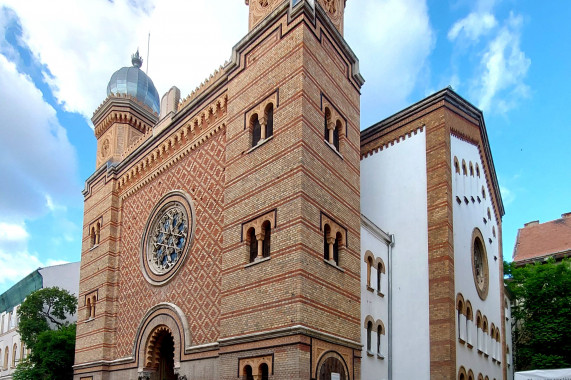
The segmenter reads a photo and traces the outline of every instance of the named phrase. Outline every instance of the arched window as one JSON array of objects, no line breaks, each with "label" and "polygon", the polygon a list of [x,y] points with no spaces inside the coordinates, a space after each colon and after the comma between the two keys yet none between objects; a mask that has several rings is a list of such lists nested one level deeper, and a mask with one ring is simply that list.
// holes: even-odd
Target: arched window
[{"label": "arched window", "polygon": [[329,141],[329,129],[328,125],[331,119],[331,112],[329,108],[327,107],[325,108],[324,117],[324,140]]},{"label": "arched window", "polygon": [[482,325],[483,319],[482,321],[482,316],[479,310],[478,310],[476,314],[476,320],[477,334],[476,338],[477,342],[476,346],[478,350],[478,351],[482,352],[483,348],[483,336]]},{"label": "arched window", "polygon": [[101,226],[100,222],[97,222],[96,227],[96,243],[97,245],[100,244],[100,238]]},{"label": "arched window", "polygon": [[467,377],[465,368],[462,366],[461,366],[458,372],[458,380],[467,380]]},{"label": "arched window", "polygon": [[262,255],[265,259],[266,258],[270,256],[270,251],[271,229],[271,225],[269,221],[265,221],[262,225],[263,236],[262,249]]},{"label": "arched window", "polygon": [[9,347],[7,346],[5,347],[4,360],[4,369],[8,369],[9,361]]},{"label": "arched window", "polygon": [[371,285],[371,269],[373,266],[373,259],[372,255],[370,255],[366,257],[367,269],[367,288],[372,290]]},{"label": "arched window", "polygon": [[483,376],[480,372],[478,375],[478,380],[484,380]]},{"label": "arched window", "polygon": [[472,176],[473,178],[474,174],[474,168],[472,163],[470,160],[469,165],[470,176]]},{"label": "arched window", "polygon": [[462,173],[463,175],[467,175],[467,168],[465,160],[462,160]]},{"label": "arched window", "polygon": [[248,238],[250,257],[250,262],[254,262],[257,257],[258,253],[258,243],[256,237],[255,230],[253,227],[248,230]]},{"label": "arched window", "polygon": [[380,357],[384,356],[382,354],[382,335],[386,334],[385,333],[384,326],[382,322],[383,321],[378,320],[377,323],[377,353]]},{"label": "arched window", "polygon": [[246,380],[254,380],[252,368],[250,365],[246,365],[244,368],[243,379]]},{"label": "arched window", "polygon": [[473,348],[473,336],[474,334],[472,330],[474,329],[473,319],[473,315],[472,306],[469,300],[467,301],[466,302],[466,344],[467,342],[469,348]]},{"label": "arched window", "polygon": [[480,169],[478,163],[476,163],[476,174],[479,179],[480,176]]},{"label": "arched window", "polygon": [[463,344],[466,340],[466,330],[465,303],[462,294],[458,293],[457,298],[456,304],[457,314],[457,332],[459,341]]},{"label": "arched window", "polygon": [[367,326],[367,352],[369,353],[373,352],[371,350],[371,338],[373,326],[373,323],[370,321],[368,321]]},{"label": "arched window", "polygon": [[12,365],[12,368],[16,367],[16,362],[18,350],[16,342],[13,346],[12,362],[11,367]]},{"label": "arched window", "polygon": [[262,380],[268,380],[269,378],[269,369],[267,364],[266,363],[262,363],[259,367],[259,373],[258,378]]},{"label": "arched window", "polygon": [[86,319],[88,320],[92,318],[92,313],[91,315],[92,310],[91,303],[91,299],[88,297],[86,300]]},{"label": "arched window", "polygon": [[486,199],[486,193],[484,188],[483,185],[481,190],[483,199]]},{"label": "arched window", "polygon": [[266,106],[265,111],[265,133],[262,134],[262,139],[266,139],[273,135],[273,105],[274,104],[270,103]]},{"label": "arched window", "polygon": [[96,244],[96,235],[95,226],[92,226],[90,234],[90,247],[94,247]]},{"label": "arched window", "polygon": [[340,148],[339,143],[339,139],[342,129],[342,124],[340,120],[337,120],[335,127],[333,131],[333,145],[336,149],[338,152]]},{"label": "arched window", "polygon": [[474,375],[472,370],[469,370],[468,374],[467,377],[468,375],[468,380],[474,380]]},{"label": "arched window", "polygon": [[384,272],[385,274],[385,264],[381,258],[377,258],[377,291],[381,297],[383,295],[382,288],[382,276]]},{"label": "arched window", "polygon": [[251,118],[250,123],[252,130],[252,147],[256,146],[260,141],[261,139],[261,125],[257,114],[253,114]]},{"label": "arched window", "polygon": [[457,157],[455,155],[454,160],[454,167],[455,173],[460,174],[460,165]]},{"label": "arched window", "polygon": [[342,238],[341,234],[338,232],[337,234],[333,235],[331,228],[327,223],[324,230],[324,259],[328,261],[333,262],[337,265],[339,265],[339,243]]}]

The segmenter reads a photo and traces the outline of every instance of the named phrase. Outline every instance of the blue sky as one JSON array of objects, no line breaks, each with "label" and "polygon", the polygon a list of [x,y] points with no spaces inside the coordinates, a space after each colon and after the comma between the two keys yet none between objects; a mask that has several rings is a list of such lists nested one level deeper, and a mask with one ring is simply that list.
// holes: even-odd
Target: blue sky
[{"label": "blue sky", "polygon": [[[95,108],[104,100],[107,82],[114,70],[130,64],[130,56],[138,47],[147,58],[147,39],[150,32],[149,73],[161,95],[175,84],[185,97],[230,56],[232,46],[247,33],[247,8],[242,0],[222,0],[214,7],[212,1],[140,0],[30,1],[0,0],[0,137],[0,293],[37,267],[80,260],[83,204],[81,192],[85,179],[94,171],[96,143],[90,119]],[[362,129],[448,85],[483,111],[506,212],[503,221],[503,257],[510,260],[518,228],[530,220],[549,221],[571,210],[571,168],[564,162],[571,139],[571,123],[565,112],[569,107],[571,80],[571,1],[463,0],[347,0],[345,37],[359,58],[361,71],[366,80],[361,99],[361,125]]]}]

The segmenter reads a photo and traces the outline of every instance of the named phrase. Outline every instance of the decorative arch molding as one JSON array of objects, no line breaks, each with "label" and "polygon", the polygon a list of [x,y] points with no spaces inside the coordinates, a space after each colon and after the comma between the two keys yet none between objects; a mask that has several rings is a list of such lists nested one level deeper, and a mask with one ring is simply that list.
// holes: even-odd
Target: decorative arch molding
[{"label": "decorative arch molding", "polygon": [[135,340],[133,350],[133,356],[136,360],[140,371],[144,369],[146,364],[148,351],[152,342],[152,338],[163,332],[167,332],[171,334],[174,342],[174,357],[175,369],[180,367],[181,357],[184,353],[191,345],[192,341],[188,322],[182,310],[177,306],[171,303],[159,303],[151,308],[142,319],[135,336]]},{"label": "decorative arch molding", "polygon": [[345,379],[350,380],[350,375],[349,368],[345,359],[342,355],[335,351],[331,350],[330,351],[326,351],[318,358],[316,367],[315,368],[315,379],[319,378],[320,369],[324,364],[327,359],[332,358],[337,359],[341,363],[343,368],[345,372]]}]

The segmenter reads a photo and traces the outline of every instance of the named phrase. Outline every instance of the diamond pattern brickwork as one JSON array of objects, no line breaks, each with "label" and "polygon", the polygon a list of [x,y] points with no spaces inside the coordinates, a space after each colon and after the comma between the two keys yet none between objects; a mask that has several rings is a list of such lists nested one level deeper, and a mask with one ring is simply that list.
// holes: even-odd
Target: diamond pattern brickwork
[{"label": "diamond pattern brickwork", "polygon": [[[220,275],[222,242],[225,131],[221,130],[196,151],[192,152],[133,194],[123,200],[122,209],[121,232],[120,279],[117,314],[117,358],[132,355],[137,329],[147,311],[159,302],[170,302],[180,307],[186,316],[190,329],[192,341],[185,344],[197,345],[216,341],[220,333],[219,323],[221,282]],[[168,192],[177,189],[187,192],[193,200],[196,214],[196,228],[193,242],[185,263],[173,279],[163,286],[154,286],[147,282],[143,276],[140,265],[141,255],[141,240],[147,220],[155,204]]]}]

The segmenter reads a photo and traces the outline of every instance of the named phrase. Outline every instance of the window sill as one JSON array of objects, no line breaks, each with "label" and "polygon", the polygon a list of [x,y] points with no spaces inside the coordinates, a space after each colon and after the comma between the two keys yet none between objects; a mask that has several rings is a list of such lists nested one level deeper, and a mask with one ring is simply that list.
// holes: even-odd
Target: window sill
[{"label": "window sill", "polygon": [[90,318],[84,321],[84,323],[86,323],[94,321],[95,319],[94,317],[90,317]]},{"label": "window sill", "polygon": [[384,294],[382,292],[378,291],[377,290],[377,295],[383,298],[384,298]]},{"label": "window sill", "polygon": [[473,349],[473,345],[470,343],[468,343],[466,344],[469,349]]},{"label": "window sill", "polygon": [[328,141],[324,139],[324,141],[331,150],[339,156],[342,160],[344,159],[342,155],[337,149],[337,148]]},{"label": "window sill", "polygon": [[265,139],[260,139],[256,145],[252,147],[247,151],[246,150],[246,154],[248,154],[253,151],[262,146],[268,142],[273,139],[273,133],[272,135],[268,137]]},{"label": "window sill", "polygon": [[260,259],[257,259],[254,261],[245,265],[244,268],[247,268],[261,263],[267,261],[271,259],[271,256]]},{"label": "window sill", "polygon": [[366,352],[367,356],[372,357],[376,355],[372,352],[368,350]]},{"label": "window sill", "polygon": [[368,287],[366,287],[368,291],[373,292],[374,292],[374,289],[368,285],[366,286]]},{"label": "window sill", "polygon": [[323,259],[324,262],[329,265],[333,267],[342,272],[345,272],[345,270],[337,265],[334,260],[327,260]]},{"label": "window sill", "polygon": [[459,337],[458,340],[461,344],[465,344],[466,342],[464,339]]},{"label": "window sill", "polygon": [[91,251],[99,247],[99,244],[95,244],[94,246],[90,247],[89,251]]},{"label": "window sill", "polygon": [[377,353],[377,358],[381,360],[384,360],[385,358],[385,356],[381,354]]}]

